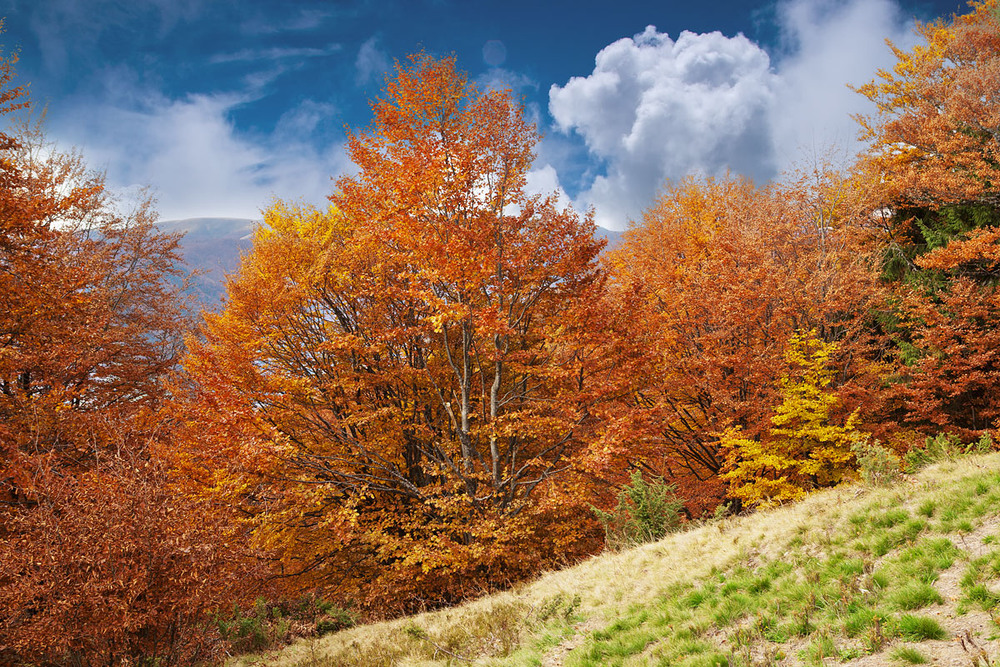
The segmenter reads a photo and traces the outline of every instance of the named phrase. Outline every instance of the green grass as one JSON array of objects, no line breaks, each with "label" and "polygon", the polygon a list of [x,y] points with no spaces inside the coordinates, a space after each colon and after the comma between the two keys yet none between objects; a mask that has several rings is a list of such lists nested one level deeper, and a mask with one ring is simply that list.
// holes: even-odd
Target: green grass
[{"label": "green grass", "polygon": [[986,582],[1000,578],[1000,550],[995,549],[989,553],[971,561],[968,565],[960,583],[963,593],[960,606],[960,611],[964,611],[970,607],[979,608],[985,611],[990,612],[1000,607],[1000,595],[985,584]]},{"label": "green grass", "polygon": [[936,640],[943,639],[947,636],[946,632],[935,619],[929,617],[904,614],[897,619],[899,635],[905,640],[917,642],[927,640]]},{"label": "green grass", "polygon": [[824,658],[835,657],[839,657],[839,652],[832,638],[826,634],[819,634],[812,641],[807,648],[802,651],[800,656],[807,665],[812,665],[816,667],[821,667],[824,663]]},{"label": "green grass", "polygon": [[[731,644],[783,643],[796,636],[810,640],[800,657],[809,664],[819,664],[823,658],[841,655],[833,637],[864,638],[878,628],[878,634],[916,639],[936,638],[944,632],[932,619],[893,612],[905,612],[944,602],[932,585],[940,571],[950,566],[960,551],[947,539],[927,536],[890,556],[877,572],[872,565],[878,550],[855,550],[836,545],[824,559],[800,554],[789,560],[766,562],[755,572],[740,564],[717,574],[686,593],[627,611],[603,630],[592,634],[574,665],[624,664],[625,659],[646,653],[649,645],[669,646],[689,639],[676,631],[679,621],[704,625],[719,631],[738,626]],[[877,531],[904,528],[913,524],[909,516],[900,509],[881,523],[854,523],[865,546]],[[658,654],[677,657],[681,654],[659,647]],[[880,642],[872,642],[871,652],[881,648]],[[909,532],[910,536],[918,535],[923,529]]]},{"label": "green grass", "polygon": [[[808,664],[820,664],[824,658],[849,656],[851,651],[877,653],[896,638],[915,642],[946,638],[946,632],[933,618],[907,613],[945,602],[933,585],[943,570],[950,568],[963,553],[951,539],[936,534],[927,520],[940,510],[952,527],[967,533],[982,515],[982,503],[970,501],[973,497],[990,498],[1000,493],[1000,475],[989,475],[981,479],[961,482],[957,493],[920,502],[914,512],[877,501],[848,516],[846,536],[796,535],[788,544],[794,551],[785,559],[766,562],[752,570],[739,563],[715,574],[679,597],[658,601],[659,619],[683,618],[686,622],[707,625],[717,633],[729,633],[734,650],[729,664],[739,664],[739,648],[765,644],[780,645],[797,636],[809,642],[799,657]],[[666,624],[649,620],[649,606],[630,610],[602,632],[593,633],[574,665],[624,664],[625,659],[656,654],[668,662],[681,654],[666,648],[687,640]],[[968,599],[995,606],[1000,601],[981,585],[968,587]],[[981,558],[979,577],[1000,571],[1000,550],[995,561]],[[865,648],[840,649],[836,637],[857,641]],[[827,548],[822,558],[810,554],[817,543]],[[908,661],[920,652],[901,651],[899,660]]]},{"label": "green grass", "polygon": [[948,638],[940,623],[918,611],[945,602],[934,587],[942,572],[959,564],[964,569],[960,605],[993,611],[999,609],[1000,539],[983,540],[997,549],[967,563],[963,541],[988,517],[1000,513],[1000,472],[1000,454],[987,465],[963,467],[954,461],[931,469],[901,486],[815,497],[839,498],[825,505],[808,498],[809,510],[793,506],[741,519],[728,519],[669,537],[658,545],[596,559],[575,570],[558,573],[503,602],[446,611],[451,621],[433,614],[406,621],[420,626],[420,636],[399,631],[404,622],[351,631],[317,641],[301,658],[264,663],[289,666],[455,662],[443,650],[492,665],[539,666],[546,654],[572,637],[576,647],[564,657],[570,667],[635,664],[742,667],[751,664],[773,664],[788,656],[816,666],[831,658],[842,661],[880,652],[900,663],[921,664],[928,659],[918,646],[899,646],[900,641],[917,642]]},{"label": "green grass", "polygon": [[928,658],[916,648],[906,646],[902,646],[892,650],[891,657],[895,660],[901,662],[915,665],[920,664],[927,664]]},{"label": "green grass", "polygon": [[894,590],[889,597],[890,604],[897,610],[904,611],[917,610],[933,604],[940,604],[945,601],[932,585],[922,582],[912,582]]}]

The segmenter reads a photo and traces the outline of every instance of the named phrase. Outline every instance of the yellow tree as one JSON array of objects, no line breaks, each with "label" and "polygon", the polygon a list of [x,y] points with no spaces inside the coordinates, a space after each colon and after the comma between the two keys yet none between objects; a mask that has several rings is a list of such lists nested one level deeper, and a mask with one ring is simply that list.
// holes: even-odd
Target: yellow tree
[{"label": "yellow tree", "polygon": [[719,441],[728,454],[727,466],[721,477],[730,484],[730,495],[750,506],[765,505],[798,499],[810,489],[838,484],[851,468],[853,456],[851,448],[856,439],[855,428],[856,420],[853,414],[843,426],[833,423],[831,411],[839,400],[830,388],[834,373],[831,363],[837,347],[835,343],[825,343],[812,331],[806,334],[797,331],[790,340],[784,359],[794,371],[780,380],[780,394],[783,400],[775,409],[767,435],[759,438],[743,438],[737,428],[727,431]]}]

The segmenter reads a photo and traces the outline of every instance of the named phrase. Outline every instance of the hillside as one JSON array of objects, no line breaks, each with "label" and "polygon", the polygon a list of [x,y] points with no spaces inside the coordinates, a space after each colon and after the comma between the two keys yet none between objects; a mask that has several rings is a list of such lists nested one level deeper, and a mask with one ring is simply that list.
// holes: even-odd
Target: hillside
[{"label": "hillside", "polygon": [[161,232],[181,234],[181,253],[187,269],[197,272],[191,288],[199,305],[210,310],[217,310],[225,294],[224,277],[238,268],[240,253],[250,250],[253,228],[257,221],[235,218],[192,218],[192,219],[159,221],[157,225]]},{"label": "hillside", "polygon": [[630,551],[599,556],[510,591],[455,608],[353,629],[315,639],[302,640],[279,653],[235,660],[230,665],[266,664],[279,666],[484,664],[493,665],[769,665],[822,664],[877,665],[904,664],[989,665],[1000,656],[1000,630],[993,614],[1000,597],[1000,453],[943,461],[888,487],[847,485],[813,494],[800,503],[743,517],[713,521]]}]

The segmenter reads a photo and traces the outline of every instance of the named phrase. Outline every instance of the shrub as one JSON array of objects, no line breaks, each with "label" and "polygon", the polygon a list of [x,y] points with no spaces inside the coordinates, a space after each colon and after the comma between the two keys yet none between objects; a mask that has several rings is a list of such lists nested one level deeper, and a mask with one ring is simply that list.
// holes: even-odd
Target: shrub
[{"label": "shrub", "polygon": [[908,471],[913,472],[929,464],[959,455],[963,452],[962,444],[958,436],[950,433],[941,433],[936,436],[926,438],[923,446],[911,448],[903,457]]},{"label": "shrub", "polygon": [[39,471],[46,494],[37,496],[36,505],[10,516],[0,540],[0,664],[71,665],[148,664],[200,664],[212,658],[221,647],[216,629],[208,622],[214,611],[244,597],[264,573],[245,545],[247,539],[233,518],[206,500],[170,493],[167,473],[157,461],[130,454],[125,446],[119,456],[75,477]]},{"label": "shrub", "polygon": [[866,440],[861,440],[853,444],[851,448],[856,458],[859,472],[863,481],[868,484],[881,485],[890,483],[899,478],[901,471],[901,461],[899,457],[876,441],[872,443]]},{"label": "shrub", "polygon": [[996,448],[990,433],[983,433],[977,441],[963,444],[959,436],[952,433],[941,433],[936,436],[926,438],[923,446],[911,448],[904,456],[904,461],[909,472],[913,472],[929,464],[966,454],[977,453],[987,453]]},{"label": "shrub", "polygon": [[680,522],[679,514],[684,502],[677,498],[675,486],[658,477],[646,482],[639,470],[631,475],[630,483],[624,486],[618,494],[616,507],[610,512],[592,508],[605,529],[607,547],[619,549],[644,543],[657,541],[679,526]]},{"label": "shrub", "polygon": [[308,636],[320,636],[340,631],[356,624],[357,618],[353,612],[341,608],[315,595],[307,594],[293,601],[269,601],[259,597],[250,608],[242,609],[236,604],[228,615],[216,617],[216,624],[223,639],[228,643],[230,650],[237,653],[279,648],[297,637]]},{"label": "shrub", "polygon": [[270,605],[262,598],[258,598],[250,609],[244,611],[235,605],[230,618],[217,620],[220,633],[234,651],[241,652],[258,651],[283,645],[289,638],[290,624],[277,606]]}]

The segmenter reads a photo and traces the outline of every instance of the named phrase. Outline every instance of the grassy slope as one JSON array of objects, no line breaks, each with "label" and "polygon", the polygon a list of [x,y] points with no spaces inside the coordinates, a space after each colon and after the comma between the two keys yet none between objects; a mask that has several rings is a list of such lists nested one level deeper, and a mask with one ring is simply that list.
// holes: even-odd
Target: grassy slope
[{"label": "grassy slope", "polygon": [[620,553],[603,555],[513,590],[452,609],[353,629],[314,640],[303,640],[277,654],[234,660],[231,665],[262,664],[289,666],[478,664],[497,665],[754,665],[848,663],[854,665],[907,664],[924,660],[976,666],[976,660],[1000,658],[1000,629],[994,619],[1000,593],[1000,453],[942,462],[885,489],[850,485],[820,492],[795,505],[699,526],[656,543]]}]

